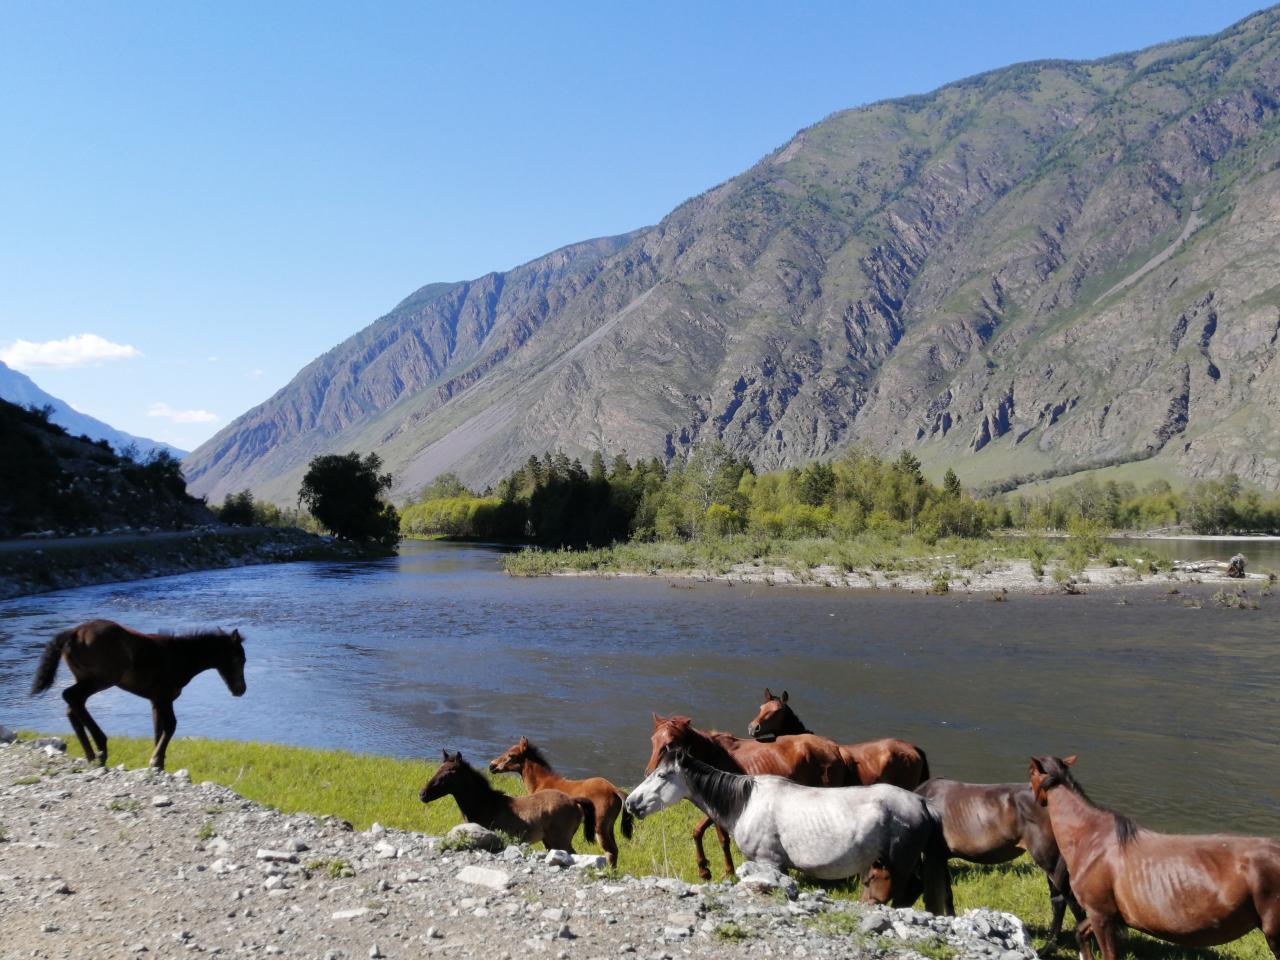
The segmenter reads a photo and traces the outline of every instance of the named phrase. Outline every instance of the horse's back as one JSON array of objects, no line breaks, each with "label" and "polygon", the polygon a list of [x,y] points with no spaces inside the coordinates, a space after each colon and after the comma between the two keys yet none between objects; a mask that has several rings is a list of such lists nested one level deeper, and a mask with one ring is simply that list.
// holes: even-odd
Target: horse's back
[{"label": "horse's back", "polygon": [[925,779],[926,766],[922,751],[911,743],[895,738],[884,738],[877,740],[839,746],[841,757],[854,774],[855,782],[865,785],[882,782],[912,790]]}]

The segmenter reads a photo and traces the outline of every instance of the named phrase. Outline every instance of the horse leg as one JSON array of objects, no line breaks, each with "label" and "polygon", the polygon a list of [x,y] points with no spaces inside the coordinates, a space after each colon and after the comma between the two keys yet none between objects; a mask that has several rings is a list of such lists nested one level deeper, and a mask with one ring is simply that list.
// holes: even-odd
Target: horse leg
[{"label": "horse leg", "polygon": [[1091,940],[1093,933],[1092,922],[1087,916],[1077,923],[1075,934],[1081,960],[1095,960]]},{"label": "horse leg", "polygon": [[[93,763],[96,758],[95,751],[90,741],[83,718],[88,694],[80,683],[76,683],[62,691],[62,696],[67,705],[67,716],[79,741],[87,761]],[[105,748],[103,751],[105,763]]]},{"label": "horse leg", "polygon": [[704,817],[695,828],[692,835],[695,844],[696,856],[696,865],[699,877],[705,881],[712,880],[708,861],[703,850],[703,837],[707,829],[712,823],[711,817]]},{"label": "horse leg", "polygon": [[736,879],[736,874],[732,858],[729,836],[717,822],[715,825],[716,832],[720,842],[725,864],[725,879]]},{"label": "horse leg", "polygon": [[618,853],[618,849],[614,833],[614,823],[618,812],[611,808],[606,808],[596,821],[596,834],[601,847],[605,852],[610,868],[616,867]]},{"label": "horse leg", "polygon": [[153,722],[155,734],[155,746],[149,762],[150,767],[164,771],[167,748],[176,729],[176,718],[171,700],[153,700]]},{"label": "horse leg", "polygon": [[1116,960],[1119,956],[1117,945],[1118,923],[1112,918],[1092,918],[1091,923],[1093,933],[1097,941],[1104,960]]}]

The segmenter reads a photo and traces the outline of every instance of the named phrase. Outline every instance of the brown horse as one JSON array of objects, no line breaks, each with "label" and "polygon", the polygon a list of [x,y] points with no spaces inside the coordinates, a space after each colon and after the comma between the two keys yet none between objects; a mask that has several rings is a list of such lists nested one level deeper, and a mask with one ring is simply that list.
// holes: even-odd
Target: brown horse
[{"label": "brown horse", "polygon": [[[894,737],[876,740],[851,744],[835,744],[842,760],[852,773],[851,785],[870,785],[876,783],[886,783],[911,790],[931,777],[926,756],[919,747]],[[787,690],[777,697],[766,686],[765,699],[754,720],[748,725],[748,734],[757,738],[812,734],[790,706]]]},{"label": "brown horse", "polygon": [[1060,855],[1046,809],[1036,803],[1031,789],[1025,783],[973,784],[934,777],[917,787],[915,792],[929,800],[941,816],[945,840],[951,855],[974,863],[989,865],[1011,861],[1026,852],[1047,875],[1052,913],[1049,942],[1053,943],[1060,936],[1065,910],[1069,905],[1078,922],[1085,916],[1071,893],[1066,863]]},{"label": "brown horse", "polygon": [[63,691],[69,718],[87,760],[106,766],[108,739],[86,708],[87,698],[114,685],[151,701],[155,744],[149,765],[164,770],[166,752],[177,725],[173,704],[193,677],[208,669],[216,669],[232,694],[238,698],[245,693],[243,638],[237,629],[228,634],[221,630],[181,635],[140,633],[108,620],[92,620],[57,635],[44,649],[32,687],[32,696],[50,688],[61,660],[65,660],[77,682]]},{"label": "brown horse", "polygon": [[[857,771],[846,763],[834,741],[812,735],[784,736],[770,742],[739,738],[727,733],[702,731],[693,727],[690,718],[681,716],[663,717],[653,714],[652,754],[646,772],[655,768],[664,749],[684,747],[691,756],[723,771],[738,774],[782,776],[797,783],[812,786],[842,786],[863,785],[857,777]],[[704,879],[710,879],[709,867],[703,850],[702,838],[713,819],[705,816],[693,832],[699,875]],[[716,825],[724,858],[726,877],[733,877],[734,871],[728,836]]]},{"label": "brown horse", "polygon": [[621,813],[621,830],[624,838],[630,839],[632,835],[632,816],[623,806],[626,795],[609,781],[598,776],[582,780],[572,780],[559,775],[552,768],[539,748],[522,736],[518,743],[490,762],[489,767],[491,773],[513,772],[521,775],[525,788],[530,794],[547,789],[557,789],[572,797],[582,797],[591,802],[594,813],[595,832],[611,867],[616,866],[618,851],[613,828],[615,821]]},{"label": "brown horse", "polygon": [[444,796],[452,794],[464,819],[492,830],[499,830],[528,843],[543,842],[548,849],[561,849],[573,854],[572,840],[579,826],[583,827],[584,837],[590,842],[594,841],[594,809],[589,800],[571,797],[558,789],[542,790],[520,797],[512,797],[494,788],[484,776],[467,763],[459,752],[452,755],[443,751],[443,762],[420,792],[420,799],[425,804]]},{"label": "brown horse", "polygon": [[1226,835],[1167,835],[1141,828],[1131,819],[1093,804],[1068,769],[1076,759],[1048,757],[1032,758],[1028,777],[1037,803],[1046,807],[1059,845],[1070,871],[1071,888],[1087,916],[1077,927],[1077,941],[1084,960],[1095,958],[1088,936],[1095,936],[1105,960],[1117,958],[1117,936],[1125,925],[1181,946],[1201,947],[1225,944],[1261,927],[1273,956],[1280,960],[1280,840]]}]

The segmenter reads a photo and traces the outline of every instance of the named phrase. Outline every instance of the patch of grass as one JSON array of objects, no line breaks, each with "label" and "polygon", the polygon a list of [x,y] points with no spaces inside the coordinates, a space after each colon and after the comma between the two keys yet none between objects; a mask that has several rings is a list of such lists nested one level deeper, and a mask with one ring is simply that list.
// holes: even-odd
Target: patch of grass
[{"label": "patch of grass", "polygon": [[9,840],[9,836],[8,829],[2,824],[0,824],[0,843],[6,842]]},{"label": "patch of grass", "polygon": [[307,862],[304,866],[305,870],[312,873],[322,873],[333,879],[337,879],[356,876],[355,871],[349,862],[343,859],[316,859]]},{"label": "patch of grass", "polygon": [[140,801],[135,798],[118,798],[111,801],[108,805],[108,809],[113,812],[136,812],[140,810],[142,805]]},{"label": "patch of grass", "polygon": [[748,928],[734,921],[725,921],[720,923],[713,929],[712,936],[717,940],[723,942],[742,942],[752,938],[756,935]]},{"label": "patch of grass", "polygon": [[13,785],[18,786],[33,785],[41,782],[41,776],[30,775],[28,776],[20,777],[13,781]]},{"label": "patch of grass", "polygon": [[211,821],[205,821],[201,827],[197,834],[197,839],[202,842],[212,839],[216,834],[216,830]]}]

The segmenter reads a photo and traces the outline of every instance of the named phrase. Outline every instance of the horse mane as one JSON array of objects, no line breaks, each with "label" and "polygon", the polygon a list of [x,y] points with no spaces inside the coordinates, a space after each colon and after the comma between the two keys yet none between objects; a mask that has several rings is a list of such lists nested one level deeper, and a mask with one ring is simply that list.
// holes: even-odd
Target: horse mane
[{"label": "horse mane", "polygon": [[683,749],[674,752],[675,762],[681,766],[689,777],[692,785],[702,796],[709,807],[723,814],[738,814],[749,800],[754,787],[754,781],[750,776],[732,773],[719,769],[696,758]]},{"label": "horse mane", "polygon": [[784,707],[789,713],[790,719],[798,727],[797,734],[812,734],[812,732],[799,717],[795,710],[789,704],[784,702]]},{"label": "horse mane", "polygon": [[1047,790],[1057,786],[1063,786],[1073,792],[1096,810],[1111,815],[1114,819],[1116,837],[1121,846],[1127,845],[1135,838],[1140,828],[1136,821],[1130,816],[1119,813],[1092,800],[1066,764],[1056,757],[1049,757],[1042,761],[1046,775],[1040,783],[1040,790]]},{"label": "horse mane", "polygon": [[523,751],[526,758],[545,768],[550,772],[555,772],[553,767],[539,747],[529,742]]}]

